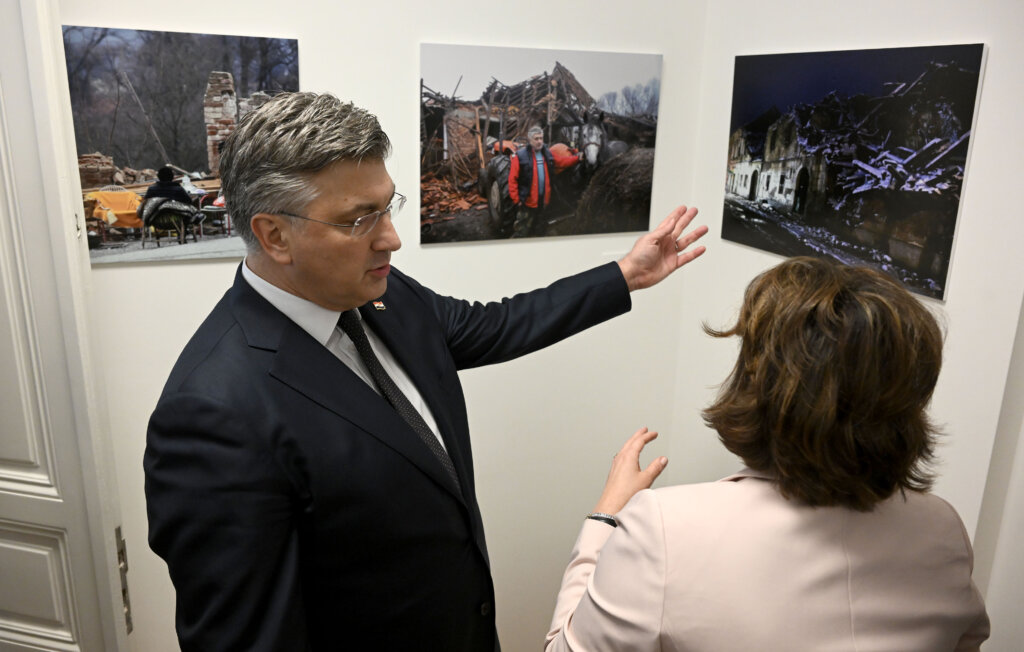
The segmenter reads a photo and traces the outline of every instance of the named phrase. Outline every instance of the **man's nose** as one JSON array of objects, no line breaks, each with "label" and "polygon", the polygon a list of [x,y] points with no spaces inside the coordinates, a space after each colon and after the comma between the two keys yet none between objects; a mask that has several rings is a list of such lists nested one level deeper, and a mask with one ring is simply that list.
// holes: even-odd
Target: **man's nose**
[{"label": "man's nose", "polygon": [[402,244],[397,232],[393,224],[390,214],[385,214],[380,219],[373,233],[373,248],[379,250],[388,250],[395,251],[401,248]]}]

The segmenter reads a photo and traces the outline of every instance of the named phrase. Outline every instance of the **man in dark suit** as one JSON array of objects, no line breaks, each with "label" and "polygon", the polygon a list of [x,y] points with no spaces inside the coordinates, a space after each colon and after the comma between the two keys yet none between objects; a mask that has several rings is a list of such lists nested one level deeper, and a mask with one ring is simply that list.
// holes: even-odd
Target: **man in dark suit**
[{"label": "man in dark suit", "polygon": [[383,165],[391,145],[373,115],[328,95],[281,94],[245,118],[223,148],[220,168],[227,207],[249,248],[234,283],[182,352],[151,418],[144,461],[151,547],[166,560],[177,592],[177,630],[183,650],[394,650],[485,651],[497,649],[493,587],[475,487],[466,409],[457,371],[522,356],[630,309],[629,291],[652,285],[704,251],[687,247],[707,231],[703,227],[682,233],[697,211],[680,207],[621,260],[496,304],[472,304],[436,294],[389,266],[391,254],[402,245],[391,222],[404,202]]}]

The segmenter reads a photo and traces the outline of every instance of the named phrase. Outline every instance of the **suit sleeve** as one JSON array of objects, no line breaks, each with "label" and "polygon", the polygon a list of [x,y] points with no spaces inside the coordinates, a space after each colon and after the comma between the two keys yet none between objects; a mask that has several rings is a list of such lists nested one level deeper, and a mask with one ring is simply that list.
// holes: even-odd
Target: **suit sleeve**
[{"label": "suit sleeve", "polygon": [[619,651],[660,650],[659,641],[663,609],[666,562],[663,522],[655,492],[646,490],[637,494],[618,515],[619,528],[591,520],[585,521],[563,578],[545,648],[545,652],[614,650]]},{"label": "suit sleeve", "polygon": [[620,269],[616,263],[609,263],[583,273],[559,280],[547,287],[486,304],[455,299],[439,295],[403,276],[430,306],[444,330],[447,344],[458,369],[465,369],[506,361],[543,348],[628,311],[631,306],[629,291]]},{"label": "suit sleeve", "polygon": [[520,203],[518,178],[519,174],[519,162],[518,157],[514,152],[510,158],[510,164],[508,184],[509,195],[515,205]]},{"label": "suit sleeve", "polygon": [[297,492],[276,458],[243,416],[200,394],[172,393],[164,396],[151,417],[144,460],[150,547],[167,562],[177,594],[176,626],[182,650],[302,650],[307,649],[297,541]]}]

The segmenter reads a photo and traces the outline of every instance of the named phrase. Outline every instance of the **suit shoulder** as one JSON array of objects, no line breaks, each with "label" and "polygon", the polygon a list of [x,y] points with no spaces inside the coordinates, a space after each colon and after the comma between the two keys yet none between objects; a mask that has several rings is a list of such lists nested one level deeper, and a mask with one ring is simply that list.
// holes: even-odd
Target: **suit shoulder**
[{"label": "suit shoulder", "polygon": [[414,278],[404,273],[397,268],[392,267],[388,282],[388,288],[385,297],[396,293],[411,292],[417,294],[421,294],[427,292],[432,292]]},{"label": "suit shoulder", "polygon": [[387,305],[388,301],[405,304],[409,302],[419,303],[423,307],[435,311],[435,303],[441,296],[412,277],[402,272],[396,268],[392,268],[388,281],[388,287],[382,299]]},{"label": "suit shoulder", "polygon": [[173,366],[163,393],[178,391],[209,390],[223,379],[232,375],[232,371],[244,364],[249,350],[241,328],[223,299],[207,317],[188,341]]}]

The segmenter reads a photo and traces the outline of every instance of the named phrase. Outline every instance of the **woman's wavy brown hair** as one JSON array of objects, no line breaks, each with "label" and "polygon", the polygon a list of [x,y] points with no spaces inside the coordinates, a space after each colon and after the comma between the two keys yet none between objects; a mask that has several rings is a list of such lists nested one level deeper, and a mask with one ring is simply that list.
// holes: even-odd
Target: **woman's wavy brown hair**
[{"label": "woman's wavy brown hair", "polygon": [[937,433],[925,413],[941,367],[942,333],[933,315],[891,277],[870,268],[846,266],[815,258],[795,257],[757,276],[747,288],[738,321],[731,329],[719,331],[704,325],[705,332],[716,337],[740,336],[742,344],[738,360],[715,402],[702,412],[706,423],[717,431],[725,447],[754,469],[773,473],[783,496],[814,506],[844,506],[865,512],[897,490],[928,490],[934,478],[927,468],[931,461]]}]

